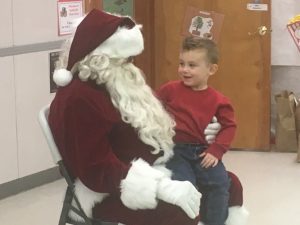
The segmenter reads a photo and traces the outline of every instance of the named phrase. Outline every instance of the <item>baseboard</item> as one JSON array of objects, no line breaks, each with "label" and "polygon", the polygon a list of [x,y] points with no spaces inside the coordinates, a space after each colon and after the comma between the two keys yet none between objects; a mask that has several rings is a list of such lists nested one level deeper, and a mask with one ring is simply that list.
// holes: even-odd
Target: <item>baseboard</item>
[{"label": "baseboard", "polygon": [[18,193],[29,190],[36,187],[52,182],[61,178],[63,177],[60,174],[59,169],[58,167],[55,167],[48,169],[31,175],[14,180],[6,183],[0,184],[0,200],[7,197],[18,194]]}]

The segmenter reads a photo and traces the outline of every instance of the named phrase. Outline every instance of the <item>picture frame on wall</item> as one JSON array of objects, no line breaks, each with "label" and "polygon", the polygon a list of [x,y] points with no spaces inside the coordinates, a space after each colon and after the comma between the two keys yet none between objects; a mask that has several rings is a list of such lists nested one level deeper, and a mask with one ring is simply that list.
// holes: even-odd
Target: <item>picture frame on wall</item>
[{"label": "picture frame on wall", "polygon": [[101,1],[102,9],[103,10],[107,12],[116,14],[124,16],[129,16],[133,18],[134,16],[134,0],[99,0]]},{"label": "picture frame on wall", "polygon": [[185,36],[191,36],[189,35],[197,36],[203,38],[207,38],[212,40],[217,43],[221,34],[221,30],[224,18],[224,15],[213,11],[203,11],[197,8],[189,6],[186,10],[183,22],[182,29],[182,35]]},{"label": "picture frame on wall", "polygon": [[287,24],[287,28],[289,32],[295,43],[295,44],[299,51],[300,53],[300,19],[299,17],[299,21],[297,21]]}]

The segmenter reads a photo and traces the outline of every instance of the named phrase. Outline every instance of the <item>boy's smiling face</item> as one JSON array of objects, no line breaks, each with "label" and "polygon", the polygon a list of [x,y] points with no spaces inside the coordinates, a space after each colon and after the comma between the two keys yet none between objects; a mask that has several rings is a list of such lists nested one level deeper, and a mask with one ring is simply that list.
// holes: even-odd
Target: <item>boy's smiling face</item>
[{"label": "boy's smiling face", "polygon": [[218,65],[209,63],[207,58],[207,54],[205,49],[197,49],[193,50],[185,50],[180,53],[178,72],[179,75],[185,85],[193,89],[194,90],[203,90],[207,88],[207,83],[209,76],[213,75],[217,70],[218,69]]}]

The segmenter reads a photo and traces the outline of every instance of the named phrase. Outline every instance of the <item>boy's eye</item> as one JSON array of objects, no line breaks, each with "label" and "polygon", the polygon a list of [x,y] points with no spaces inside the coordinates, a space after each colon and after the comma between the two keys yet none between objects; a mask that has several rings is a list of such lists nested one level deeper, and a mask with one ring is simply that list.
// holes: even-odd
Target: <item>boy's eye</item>
[{"label": "boy's eye", "polygon": [[180,66],[184,66],[184,63],[182,62],[179,63]]},{"label": "boy's eye", "polygon": [[189,67],[193,68],[194,67],[197,65],[193,64],[189,64]]}]

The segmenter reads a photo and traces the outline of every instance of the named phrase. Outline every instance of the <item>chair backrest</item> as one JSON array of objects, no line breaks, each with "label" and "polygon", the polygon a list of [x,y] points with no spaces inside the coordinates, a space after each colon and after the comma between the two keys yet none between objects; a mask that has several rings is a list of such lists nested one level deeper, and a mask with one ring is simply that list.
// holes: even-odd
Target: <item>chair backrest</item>
[{"label": "chair backrest", "polygon": [[45,105],[40,111],[38,115],[38,117],[39,123],[42,129],[43,133],[46,138],[46,140],[50,149],[50,150],[54,163],[58,164],[58,162],[62,160],[62,158],[56,145],[50,128],[48,122],[48,118],[50,105]]},{"label": "chair backrest", "polygon": [[[48,118],[50,105],[45,105],[40,111],[38,115],[38,120],[51,152],[52,158],[55,163],[58,164],[60,171],[62,175],[65,179],[68,185],[64,201],[62,212],[60,218],[59,225],[71,224],[78,225],[118,225],[117,223],[105,222],[97,220],[93,220],[92,218],[88,218],[83,210],[79,201],[74,191],[74,185],[73,180],[70,175],[65,166],[55,141],[48,123]],[[83,219],[83,221],[77,221],[68,216],[71,211]],[[74,205],[72,204],[74,199]]]}]

